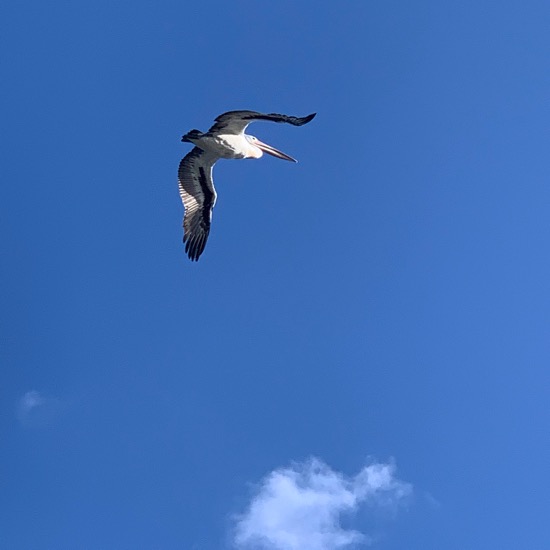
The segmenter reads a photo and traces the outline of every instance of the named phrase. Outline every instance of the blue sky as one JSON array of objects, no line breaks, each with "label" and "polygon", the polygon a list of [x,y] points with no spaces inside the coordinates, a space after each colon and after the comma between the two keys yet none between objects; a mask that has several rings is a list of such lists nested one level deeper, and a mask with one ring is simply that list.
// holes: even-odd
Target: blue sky
[{"label": "blue sky", "polygon": [[[272,550],[364,548],[423,550],[546,549],[548,544],[550,303],[550,76],[550,5],[543,0],[343,2],[36,2],[2,4],[2,168],[0,297],[1,361],[0,547],[12,550],[249,549]],[[179,139],[190,128],[207,129],[218,114],[237,108],[318,117],[304,128],[257,122],[248,131],[300,160],[296,165],[269,157],[253,162],[219,162],[214,173],[218,196],[209,244],[197,265],[184,255],[176,171],[180,159],[190,148]]]}]

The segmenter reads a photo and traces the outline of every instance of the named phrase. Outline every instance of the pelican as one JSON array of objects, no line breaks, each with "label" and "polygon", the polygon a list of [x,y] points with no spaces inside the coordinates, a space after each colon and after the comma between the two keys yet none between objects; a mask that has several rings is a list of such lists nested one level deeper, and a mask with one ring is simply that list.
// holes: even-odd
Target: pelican
[{"label": "pelican", "polygon": [[217,197],[212,178],[213,165],[221,158],[230,159],[259,159],[264,152],[281,159],[298,162],[293,158],[252,136],[244,133],[250,122],[262,120],[301,126],[309,122],[315,117],[316,113],[301,118],[282,114],[264,114],[253,111],[240,110],[227,112],[217,117],[213,126],[205,133],[195,129],[188,132],[182,137],[182,141],[192,143],[196,146],[181,160],[178,171],[179,191],[185,212],[183,220],[185,251],[192,261],[197,261],[204,250],[210,230],[213,209]]}]

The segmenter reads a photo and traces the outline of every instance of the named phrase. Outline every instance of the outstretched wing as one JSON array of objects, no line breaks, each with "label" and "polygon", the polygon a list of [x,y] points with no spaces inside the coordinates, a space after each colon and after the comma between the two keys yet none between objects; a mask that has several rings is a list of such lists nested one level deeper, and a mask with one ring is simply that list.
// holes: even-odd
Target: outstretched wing
[{"label": "outstretched wing", "polygon": [[197,261],[204,250],[210,230],[212,211],[217,197],[212,178],[212,168],[219,157],[204,151],[195,146],[181,161],[178,169],[179,190],[182,201],[185,208],[185,212],[183,221],[185,250],[192,261]]},{"label": "outstretched wing", "polygon": [[221,133],[230,134],[239,134],[243,132],[250,123],[259,120],[270,121],[280,123],[288,123],[297,126],[301,126],[309,122],[315,117],[316,113],[311,114],[305,117],[297,117],[274,113],[268,114],[263,114],[256,111],[233,111],[227,112],[219,116],[215,120],[215,124],[209,129],[208,134],[217,134]]}]

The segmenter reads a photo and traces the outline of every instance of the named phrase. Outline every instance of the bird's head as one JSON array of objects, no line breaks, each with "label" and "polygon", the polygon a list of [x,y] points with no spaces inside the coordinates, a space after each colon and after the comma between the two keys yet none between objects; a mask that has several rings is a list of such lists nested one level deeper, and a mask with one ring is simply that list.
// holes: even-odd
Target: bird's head
[{"label": "bird's head", "polygon": [[294,162],[298,162],[295,159],[278,150],[273,147],[262,142],[254,136],[249,135],[245,134],[245,138],[251,146],[251,158],[260,158],[264,152],[278,158]]}]

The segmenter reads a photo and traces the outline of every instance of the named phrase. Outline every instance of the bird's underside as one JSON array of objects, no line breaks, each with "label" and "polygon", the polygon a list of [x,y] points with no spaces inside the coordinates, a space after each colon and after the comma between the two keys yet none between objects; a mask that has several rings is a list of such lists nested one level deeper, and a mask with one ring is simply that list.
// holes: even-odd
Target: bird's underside
[{"label": "bird's underside", "polygon": [[295,160],[287,155],[261,142],[252,136],[245,136],[244,131],[251,122],[262,120],[301,126],[311,121],[316,113],[303,117],[296,117],[279,114],[264,114],[252,111],[230,111],[217,117],[213,126],[205,134],[197,130],[192,130],[183,136],[182,141],[194,143],[195,147],[181,160],[178,171],[179,191],[185,210],[183,222],[185,250],[191,261],[197,261],[203,252],[209,235],[213,208],[216,201],[216,193],[212,178],[212,169],[218,158],[259,158],[262,154],[262,150],[274,156],[288,160]]}]

